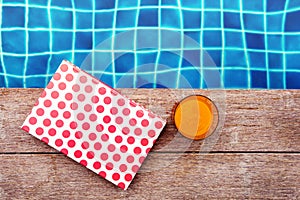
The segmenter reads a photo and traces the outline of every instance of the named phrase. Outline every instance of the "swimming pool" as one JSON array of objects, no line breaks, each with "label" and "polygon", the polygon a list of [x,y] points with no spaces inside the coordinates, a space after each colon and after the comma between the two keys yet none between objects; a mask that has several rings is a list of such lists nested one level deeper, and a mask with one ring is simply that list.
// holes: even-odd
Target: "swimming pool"
[{"label": "swimming pool", "polygon": [[[300,25],[298,21],[300,17],[300,0],[263,0],[259,1],[237,0],[133,0],[98,1],[62,0],[2,0],[0,4],[0,53],[0,87],[45,87],[62,59],[67,59],[91,73],[113,87],[160,87],[183,88],[187,86],[178,79],[182,76],[192,88],[236,88],[241,89],[260,88],[277,89],[300,88]],[[205,52],[213,60],[213,65],[205,63],[198,62],[199,66],[194,66],[183,57],[187,53],[192,54],[199,49]],[[221,81],[217,84],[208,85],[202,72],[206,70],[218,74]],[[108,65],[104,67],[83,65],[85,59],[90,57],[95,50],[101,53],[91,64],[97,64],[108,61]],[[126,32],[132,32],[133,39],[118,41],[118,35]],[[183,37],[191,39],[200,45],[196,48],[185,44]],[[139,48],[140,41],[156,44],[150,48]],[[139,30],[147,30],[147,34],[138,37]],[[158,30],[159,35],[148,34]],[[172,42],[164,43],[167,37]],[[165,84],[160,84],[158,80],[164,80]],[[120,79],[127,80],[119,84]],[[170,36],[176,36],[173,40]]]}]

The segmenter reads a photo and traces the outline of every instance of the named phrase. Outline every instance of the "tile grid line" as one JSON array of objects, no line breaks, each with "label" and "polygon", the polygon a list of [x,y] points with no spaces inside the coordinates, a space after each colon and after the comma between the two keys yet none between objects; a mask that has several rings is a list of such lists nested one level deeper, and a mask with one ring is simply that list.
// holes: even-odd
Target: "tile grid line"
[{"label": "tile grid line", "polygon": [[247,74],[248,82],[247,80],[248,84],[247,86],[248,88],[246,89],[250,89],[251,88],[251,84],[250,67],[247,48],[246,36],[244,30],[245,30],[243,16],[243,2],[244,1],[240,0],[240,20],[242,32],[243,44],[244,51],[245,55],[245,60],[247,67]]},{"label": "tile grid line", "polygon": [[[28,57],[45,55],[46,54],[55,54],[53,55],[59,54],[72,53],[72,50],[62,50],[60,51],[47,51],[36,53],[28,53],[27,55]],[[268,50],[269,53],[275,53],[280,54],[285,53],[286,55],[293,54],[299,54],[300,52],[300,51],[293,51],[273,50]],[[25,57],[26,55],[27,54],[18,53],[14,53],[2,52],[3,55],[8,56],[21,57]],[[143,53],[147,53],[156,52],[159,50],[155,49],[144,50],[139,48],[136,52]],[[129,52],[135,52],[131,49],[115,49],[114,52],[120,53]],[[244,48],[230,47],[226,47],[227,51],[231,50],[232,51],[244,51]],[[265,50],[253,49],[247,49],[248,52],[257,53],[265,53]],[[164,48],[160,50],[163,51],[179,51],[182,49],[178,48]],[[215,50],[222,51],[222,47],[206,47],[203,49],[208,50]],[[111,52],[111,49],[96,49],[95,52],[103,52],[103,53],[107,52]],[[83,50],[77,49],[76,48],[75,53],[88,53],[91,51],[89,50]],[[183,49],[186,51],[193,50],[199,50],[199,48],[194,47],[196,48],[187,48]]]},{"label": "tile grid line", "polygon": [[[154,30],[161,29],[159,30],[179,31],[195,31],[193,32],[201,31],[201,28],[187,28],[179,29],[181,28],[163,27],[147,27],[143,26],[145,27],[135,27],[138,31],[139,29],[144,30]],[[19,27],[12,27],[8,28],[6,27],[2,27],[1,31],[3,32],[16,31],[23,31],[27,30],[32,31],[49,31],[49,28],[45,28],[39,27],[33,28],[27,27],[29,28]],[[114,29],[112,28],[107,28],[87,29],[81,29],[77,28],[76,31],[79,32],[90,32],[94,30],[96,32],[111,31]],[[266,32],[262,31],[256,30],[245,29],[244,32],[249,33],[258,34],[262,34],[262,35]],[[59,32],[74,32],[72,31],[74,30],[70,29],[52,28],[51,30]],[[297,31],[293,32],[284,32],[284,34],[284,35],[289,36],[299,36],[300,32],[300,31]],[[206,27],[205,30],[208,31],[222,31],[222,28],[214,27]],[[238,33],[243,32],[239,29],[229,28],[226,28],[226,32],[234,32]],[[281,31],[268,31],[268,35],[281,35],[283,32]],[[132,28],[117,28],[116,26],[115,30],[118,31],[126,31],[134,29]]]},{"label": "tile grid line", "polygon": [[226,51],[225,50],[225,37],[224,22],[224,18],[223,5],[224,7],[223,2],[223,0],[220,0],[221,13],[220,14],[221,20],[220,18],[221,22],[222,36],[222,44],[221,61],[221,83],[220,83],[222,88],[224,88],[224,76],[225,78],[224,74],[225,58]]},{"label": "tile grid line", "polygon": [[[4,76],[4,83],[5,87],[8,87],[9,84],[8,81],[6,74],[7,74],[4,61],[3,56],[2,42],[3,40],[2,35],[2,31],[0,31],[0,51],[1,65],[3,70]],[[2,6],[0,6],[0,25],[0,29],[2,29]],[[0,0],[0,5],[3,3],[3,2],[4,1]]]},{"label": "tile grid line", "polygon": [[180,0],[177,0],[177,4],[179,12],[180,26],[181,31],[180,34],[181,41],[180,42],[180,55],[178,60],[177,73],[176,84],[175,88],[179,88],[180,82],[181,70],[181,66],[183,54],[184,42],[184,38],[183,23],[183,19],[181,5]]},{"label": "tile grid line", "polygon": [[72,22],[73,30],[72,34],[73,32],[72,41],[72,60],[74,60],[75,56],[75,50],[76,34],[76,30],[77,32],[76,27],[77,29],[76,24],[76,20],[75,5],[74,0],[71,0],[72,8]]},{"label": "tile grid line", "polygon": [[28,26],[29,19],[28,12],[29,14],[28,5],[28,0],[26,0],[25,13],[25,31],[26,29],[25,34],[25,52],[26,56],[25,57],[23,73],[23,87],[26,88],[26,75],[28,64],[28,55],[29,49],[28,45],[29,41],[29,32],[27,28]]},{"label": "tile grid line", "polygon": [[[53,41],[52,34],[52,23],[51,10],[50,5],[51,7],[51,0],[49,0],[48,3],[47,9],[49,25],[49,55],[47,62],[47,68],[46,73],[49,74],[50,74],[50,69],[52,57],[53,54],[51,53],[50,52],[52,52]],[[45,87],[46,87],[49,81],[49,77],[47,76],[45,79]]]},{"label": "tile grid line", "polygon": [[95,36],[96,38],[94,27],[95,29],[95,11],[96,7],[95,2],[94,0],[92,2],[92,28],[93,28],[92,33],[92,46],[91,59],[92,74],[94,77],[95,65],[95,48],[96,46],[94,45],[97,45],[95,41]]},{"label": "tile grid line", "polygon": [[[139,22],[139,13],[140,13],[140,9],[139,9],[136,11],[136,17],[135,17],[134,41],[133,42],[135,43],[133,44],[134,45],[134,50],[133,51],[134,51],[134,64],[135,66],[132,67],[134,68],[134,78],[133,78],[133,87],[136,88],[136,79],[137,79],[137,68],[139,67],[137,66],[138,58],[137,58],[137,53],[136,53],[137,52],[137,42],[134,42],[134,41],[137,41],[137,34],[138,34],[138,32],[136,27],[138,27],[138,22]],[[141,0],[138,0],[138,8],[140,7]],[[115,62],[113,61],[113,62]]]},{"label": "tile grid line", "polygon": [[113,18],[113,25],[112,23],[113,30],[111,38],[111,46],[112,52],[111,50],[112,56],[112,61],[111,65],[112,64],[113,80],[112,87],[115,88],[116,86],[116,77],[115,70],[116,72],[115,67],[115,58],[114,54],[115,44],[114,38],[116,37],[116,22],[117,14],[118,4],[118,0],[116,0],[115,3],[114,13]]},{"label": "tile grid line", "polygon": [[[53,54],[54,55],[59,55],[63,54],[72,53],[72,50],[66,50],[62,51],[44,52],[28,54],[27,56],[30,57],[40,56]],[[288,51],[290,52],[279,51],[269,50],[268,52],[270,53],[283,54],[287,55],[300,54],[300,51]],[[24,57],[27,55],[25,54],[12,53],[2,52],[2,55],[7,56],[20,57]],[[139,50],[136,52],[143,53],[154,53],[158,51],[156,50]],[[248,49],[247,51],[249,52],[256,53],[261,53],[265,54],[265,52],[261,50]],[[126,52],[128,53],[133,52],[132,50],[128,50],[124,49],[126,50],[114,50],[115,53],[122,53]],[[227,50],[225,51],[243,51],[243,49],[239,48],[233,49],[235,48],[226,48]],[[105,50],[95,50],[95,53],[104,53],[111,52],[111,50],[107,50],[109,49]],[[222,48],[204,48],[205,50],[222,51]],[[81,50],[75,50],[75,53],[88,53],[91,51]],[[161,51],[180,51],[180,49],[161,49]],[[188,48],[190,49],[185,49],[185,51],[196,50],[200,50],[196,48]]]},{"label": "tile grid line", "polygon": [[200,40],[199,38],[200,44],[200,86],[199,88],[203,89],[203,80],[204,82],[203,78],[204,70],[203,72],[204,58],[204,50],[203,45],[204,41],[203,37],[204,39],[203,33],[204,35],[204,11],[203,13],[204,7],[204,0],[201,0],[201,7],[202,11],[201,12],[200,29],[201,29],[200,32]]},{"label": "tile grid line", "polygon": [[160,28],[161,22],[161,7],[160,9],[161,1],[163,0],[158,0],[159,7],[158,14],[158,44],[157,42],[158,46],[158,50],[156,54],[155,64],[154,69],[154,81],[153,79],[154,85],[153,83],[154,88],[157,88],[157,74],[159,62],[160,55],[161,49],[161,32]]},{"label": "tile grid line", "polygon": [[[274,15],[283,14],[286,12],[288,13],[298,11],[300,8],[300,6],[296,7],[294,7],[285,11],[268,11],[267,15]],[[26,5],[27,4],[17,3],[2,3],[2,6],[11,7],[25,7]],[[57,6],[51,5],[51,6],[53,10],[68,11],[73,11],[73,9],[72,8]],[[182,10],[198,12],[200,12],[204,11],[204,9],[202,8],[193,8],[182,6]],[[245,15],[246,14],[250,14],[263,15],[264,13],[263,11],[249,10],[244,10]],[[46,6],[40,5],[28,4],[29,8],[42,8],[46,9],[48,7]],[[109,12],[114,12],[114,9],[107,9],[103,8],[99,10],[96,10],[96,13]],[[127,7],[125,8],[119,8],[117,9],[121,11],[134,10],[138,9],[138,7]],[[168,9],[176,9],[177,7],[178,6],[166,5],[161,5],[161,8]],[[206,11],[211,12],[220,12],[220,9],[214,8],[205,8],[205,12]],[[156,9],[159,7],[154,5],[149,6],[144,5],[141,9]],[[88,13],[92,13],[92,10],[76,9],[74,10],[77,12]],[[239,13],[240,12],[236,9],[224,9],[225,12]]]},{"label": "tile grid line", "polygon": [[265,60],[266,70],[267,86],[268,90],[270,87],[270,79],[269,68],[269,64],[268,47],[268,39],[267,28],[268,26],[267,17],[265,13],[267,12],[267,3],[268,2],[264,1],[264,13],[265,11],[264,16],[264,39],[265,43],[264,41],[265,47]]},{"label": "tile grid line", "polygon": [[[169,68],[171,69],[160,70],[156,72],[152,71],[148,72],[140,72],[141,75],[154,74],[154,73],[161,74],[171,72],[175,72],[178,70],[175,68]],[[52,74],[36,74],[34,75],[27,75],[27,78],[38,77],[51,77],[54,75]],[[246,71],[248,70],[242,67],[238,67],[232,66],[234,67],[227,67],[226,70],[240,71],[241,70]],[[24,76],[20,75],[0,73],[0,75],[5,75],[8,77],[14,77],[22,79],[23,77]],[[103,71],[99,70],[101,71],[94,70],[94,74],[100,74],[113,75],[113,73],[111,72]],[[181,69],[181,71],[189,71],[194,69],[194,66],[190,66],[192,67],[186,67]],[[287,69],[286,72],[295,73],[300,73],[300,70],[295,70]],[[116,73],[119,75],[133,75],[135,74],[131,72],[128,72],[124,73]],[[280,69],[270,69],[269,72],[282,72],[282,70]],[[254,68],[252,69],[256,71],[260,71],[264,72],[266,70],[258,68]],[[206,67],[206,70],[216,70],[216,68],[214,67]],[[90,70],[85,70],[87,71],[85,72],[92,73],[92,71]]]},{"label": "tile grid line", "polygon": [[[282,41],[281,41],[283,56],[283,70],[282,75],[283,81],[282,79],[283,83],[283,88],[285,89],[287,88],[286,79],[286,62],[285,45],[285,39],[284,34],[285,28],[286,14],[287,14],[285,11],[282,19],[282,25],[281,29],[282,33],[282,39],[281,37]],[[284,9],[287,9],[289,5],[290,0],[286,0],[285,4]]]}]

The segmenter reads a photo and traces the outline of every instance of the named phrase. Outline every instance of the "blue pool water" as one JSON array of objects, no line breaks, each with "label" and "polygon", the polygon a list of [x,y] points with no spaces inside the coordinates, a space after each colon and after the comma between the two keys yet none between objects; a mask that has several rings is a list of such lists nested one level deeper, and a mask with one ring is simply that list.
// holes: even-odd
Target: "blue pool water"
[{"label": "blue pool water", "polygon": [[[178,78],[183,77],[192,88],[238,88],[242,89],[257,88],[300,88],[300,0],[168,0],[104,0],[98,1],[84,0],[0,0],[0,87],[45,87],[62,59],[67,59],[91,73],[113,87],[164,87],[179,88],[187,86]],[[201,62],[196,66],[184,59],[184,55],[194,51],[197,55],[199,49],[206,52],[214,62],[213,66],[209,63],[203,62],[203,54],[200,55]],[[218,84],[207,85],[203,71],[213,72],[219,76]],[[133,31],[133,39],[118,41],[118,35],[128,31]],[[147,34],[137,37],[138,30],[160,30],[158,36]],[[191,47],[181,40],[186,36],[200,45]],[[138,46],[147,42],[159,44],[139,50]],[[88,67],[83,61],[87,58],[93,58]],[[99,50],[97,57],[90,53]],[[115,51],[123,48],[124,52],[119,56],[120,51]],[[170,32],[174,33],[175,39],[172,40]],[[127,80],[118,85],[120,79]],[[158,80],[164,80],[165,84],[160,84]],[[104,63],[109,63],[104,67],[99,65]],[[166,36],[163,31],[169,32]]]}]

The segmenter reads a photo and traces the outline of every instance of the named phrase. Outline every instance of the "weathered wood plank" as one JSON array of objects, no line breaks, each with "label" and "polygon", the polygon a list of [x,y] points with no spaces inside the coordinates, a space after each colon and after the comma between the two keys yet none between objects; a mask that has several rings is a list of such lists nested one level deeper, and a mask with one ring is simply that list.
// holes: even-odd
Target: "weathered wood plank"
[{"label": "weathered wood plank", "polygon": [[161,197],[173,199],[201,199],[205,198],[212,199],[228,198],[245,199],[251,198],[268,199],[300,199],[300,154],[207,154],[185,154],[151,153],[130,186],[127,191],[123,191],[97,175],[62,155],[0,155],[1,166],[0,171],[0,199],[91,199],[105,198],[114,199],[161,199]]},{"label": "weathered wood plank", "polygon": [[[227,90],[223,91],[207,90],[185,90],[163,89],[120,89],[119,91],[168,120],[168,124],[155,145],[153,151],[167,152],[204,151],[283,151],[300,152],[300,90]],[[0,89],[0,140],[1,152],[56,152],[46,145],[41,143],[28,134],[18,128],[22,124],[42,90],[43,89]],[[223,123],[220,123],[220,130],[204,141],[192,141],[181,136],[176,130],[171,118],[172,109],[177,101],[185,97],[194,93],[208,96],[217,103]]]}]

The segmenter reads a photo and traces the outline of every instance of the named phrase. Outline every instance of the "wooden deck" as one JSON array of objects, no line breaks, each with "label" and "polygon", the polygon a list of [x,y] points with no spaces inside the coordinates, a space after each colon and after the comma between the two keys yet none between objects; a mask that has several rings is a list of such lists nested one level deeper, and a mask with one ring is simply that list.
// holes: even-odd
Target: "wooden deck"
[{"label": "wooden deck", "polygon": [[[300,90],[228,90],[224,91],[152,89],[120,89],[121,93],[126,95],[168,120],[168,124],[157,141],[139,172],[128,189],[123,191],[107,181],[26,133],[19,128],[43,89],[0,89],[0,185],[0,199],[86,199],[90,198],[131,199],[200,199],[204,198],[215,199],[250,199],[254,198],[265,199],[273,198],[286,199],[300,199]],[[202,141],[191,141],[181,136],[176,130],[171,118],[172,109],[177,100],[193,93],[207,95],[218,104],[221,119],[217,132],[207,139]]]}]

